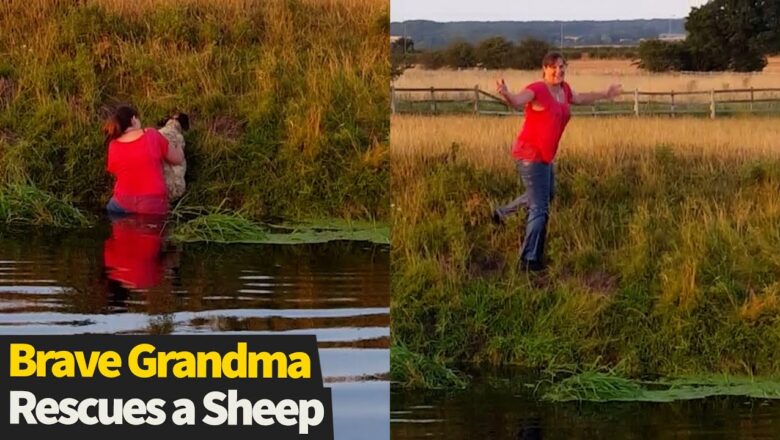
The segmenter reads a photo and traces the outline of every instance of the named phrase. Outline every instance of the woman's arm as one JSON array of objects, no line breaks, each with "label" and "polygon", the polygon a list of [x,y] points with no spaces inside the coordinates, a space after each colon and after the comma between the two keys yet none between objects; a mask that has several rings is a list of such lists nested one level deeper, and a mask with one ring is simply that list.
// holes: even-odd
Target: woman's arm
[{"label": "woman's arm", "polygon": [[167,153],[164,160],[172,165],[179,165],[183,163],[184,157],[183,149],[178,145],[174,142],[169,142]]},{"label": "woman's arm", "polygon": [[599,100],[608,99],[612,99],[622,93],[622,86],[619,84],[612,84],[606,91],[585,93],[578,94],[572,90],[572,103],[578,105],[585,105],[592,104]]},{"label": "woman's arm", "polygon": [[533,91],[529,89],[525,89],[517,94],[510,93],[503,79],[497,82],[497,92],[510,106],[516,110],[520,110],[524,105],[533,100],[535,96]]},{"label": "woman's arm", "polygon": [[183,149],[175,142],[169,142],[158,130],[151,128],[145,129],[151,132],[157,139],[160,144],[161,150],[164,146],[168,146],[164,150],[163,160],[172,165],[179,165],[183,163],[184,159],[184,154]]}]

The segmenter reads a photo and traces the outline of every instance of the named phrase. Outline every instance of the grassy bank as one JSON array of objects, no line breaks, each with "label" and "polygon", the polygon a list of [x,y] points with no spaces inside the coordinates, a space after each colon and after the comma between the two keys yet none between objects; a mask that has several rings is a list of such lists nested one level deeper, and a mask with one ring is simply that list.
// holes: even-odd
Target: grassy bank
[{"label": "grassy bank", "polygon": [[193,128],[187,135],[188,185],[187,204],[238,210],[253,219],[273,217],[298,218],[386,218],[389,203],[387,146],[389,61],[387,55],[388,5],[381,1],[331,0],[284,0],[264,2],[185,0],[146,0],[135,2],[112,0],[65,1],[11,0],[0,5],[0,150],[0,185],[28,185],[87,210],[99,209],[109,197],[111,185],[105,170],[105,150],[99,130],[107,107],[117,102],[131,102],[139,108],[145,125],[151,125],[176,108],[191,114]]},{"label": "grassy bank", "polygon": [[392,260],[393,280],[393,346],[409,359],[424,359],[394,367],[394,378],[412,385],[431,386],[431,381],[418,379],[426,371],[436,371],[436,377],[448,377],[425,363],[436,362],[439,368],[458,369],[463,363],[518,366],[551,370],[578,370],[585,365],[611,369],[623,377],[720,373],[765,377],[780,375],[780,361],[775,354],[780,348],[780,262],[776,250],[780,245],[780,161],[771,147],[776,121],[752,119],[724,121],[650,119],[574,120],[566,135],[557,166],[557,197],[552,206],[547,248],[552,263],[546,274],[528,274],[517,270],[518,244],[524,223],[522,215],[511,218],[503,229],[491,225],[488,212],[522,192],[507,150],[519,122],[488,118],[393,118],[392,160],[393,220]]}]

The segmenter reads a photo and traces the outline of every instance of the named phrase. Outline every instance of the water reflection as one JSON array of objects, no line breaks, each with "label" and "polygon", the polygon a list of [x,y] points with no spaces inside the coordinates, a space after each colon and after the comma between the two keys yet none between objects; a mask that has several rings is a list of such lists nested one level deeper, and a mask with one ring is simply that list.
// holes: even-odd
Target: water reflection
[{"label": "water reflection", "polygon": [[315,334],[318,339],[324,379],[333,391],[336,439],[362,439],[367,431],[376,439],[389,439],[389,257],[387,247],[345,242],[323,245],[271,246],[186,244],[177,249],[167,242],[164,227],[148,220],[124,219],[89,230],[67,231],[22,230],[12,233],[0,230],[0,334],[64,334],[87,333],[156,334]]},{"label": "water reflection", "polygon": [[391,431],[393,440],[440,439],[453,440],[483,438],[502,440],[535,439],[740,439],[748,440],[780,438],[780,401],[733,397],[723,397],[667,403],[612,402],[608,403],[557,403],[541,402],[530,388],[503,387],[485,383],[478,383],[470,389],[454,392],[429,392],[395,389],[391,398]]},{"label": "water reflection", "polygon": [[104,243],[104,262],[107,277],[116,284],[128,289],[147,289],[158,285],[162,280],[165,269],[172,259],[162,250],[165,242],[165,218],[153,216],[127,215],[123,216],[110,217],[111,233]]}]

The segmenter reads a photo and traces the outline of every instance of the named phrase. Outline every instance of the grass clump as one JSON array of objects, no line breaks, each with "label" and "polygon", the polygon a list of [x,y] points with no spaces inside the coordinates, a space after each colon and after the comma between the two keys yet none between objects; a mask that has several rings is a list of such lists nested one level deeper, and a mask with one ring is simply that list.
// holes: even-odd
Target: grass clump
[{"label": "grass clump", "polygon": [[368,222],[351,222],[336,219],[304,222],[278,225],[255,222],[238,213],[218,209],[179,207],[173,213],[174,228],[171,238],[177,241],[184,242],[248,243],[255,244],[313,244],[344,240],[355,241],[366,241],[378,244],[389,244],[389,228],[385,225]]},{"label": "grass clump", "polygon": [[734,396],[761,399],[780,399],[780,382],[776,381],[746,377],[721,376],[697,377],[686,377],[653,381],[638,381],[622,377],[610,371],[594,371],[581,372],[567,377],[563,380],[547,383],[542,399],[555,402],[578,401],[605,402],[611,401],[666,402],[700,399],[718,396]]},{"label": "grass clump", "polygon": [[45,191],[40,190],[32,186],[24,185],[8,185],[0,187],[0,223],[12,225],[48,225],[58,227],[86,227],[92,224],[91,218],[66,200],[62,200]]},{"label": "grass clump", "polygon": [[176,225],[171,237],[174,241],[187,242],[207,242],[226,243],[249,242],[261,242],[268,237],[268,232],[258,224],[247,219],[239,214],[219,212],[215,212],[196,217],[180,224]]},{"label": "grass clump", "polygon": [[391,357],[391,379],[395,381],[402,381],[409,388],[425,388],[429,389],[438,388],[464,388],[468,382],[463,374],[444,365],[436,360],[410,351],[404,346],[393,346],[390,351]]}]

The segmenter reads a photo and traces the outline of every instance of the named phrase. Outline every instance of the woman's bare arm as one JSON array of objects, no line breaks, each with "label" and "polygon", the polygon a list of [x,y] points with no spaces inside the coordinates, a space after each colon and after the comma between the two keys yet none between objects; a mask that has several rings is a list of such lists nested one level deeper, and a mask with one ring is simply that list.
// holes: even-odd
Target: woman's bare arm
[{"label": "woman's bare arm", "polygon": [[533,91],[529,89],[525,89],[517,94],[512,94],[508,89],[503,79],[497,82],[497,92],[510,106],[516,110],[520,110],[523,106],[534,99],[535,95]]},{"label": "woman's bare arm", "polygon": [[578,105],[587,105],[592,104],[599,100],[612,99],[622,93],[622,86],[619,84],[612,84],[606,91],[600,92],[581,93],[577,93],[572,90],[572,103]]}]

